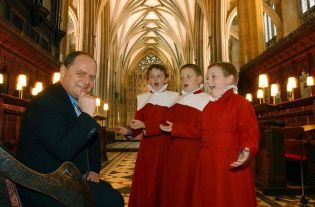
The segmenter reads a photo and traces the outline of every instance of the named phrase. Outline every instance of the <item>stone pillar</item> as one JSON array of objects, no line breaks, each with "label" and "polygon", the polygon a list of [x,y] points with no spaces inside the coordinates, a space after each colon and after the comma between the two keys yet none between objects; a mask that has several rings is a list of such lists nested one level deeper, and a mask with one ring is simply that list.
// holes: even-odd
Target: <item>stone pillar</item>
[{"label": "stone pillar", "polygon": [[60,55],[59,60],[62,62],[65,56],[67,55],[66,52],[67,41],[70,41],[68,40],[67,39],[67,33],[68,19],[68,15],[69,1],[68,0],[64,0],[62,1],[61,2],[61,15],[60,30],[65,32],[66,34],[62,39],[60,45]]},{"label": "stone pillar", "polygon": [[204,26],[203,21],[204,17],[200,8],[198,4],[196,4],[195,17],[194,39],[194,46],[195,52],[194,63],[197,64],[202,70],[204,67],[204,57],[203,53],[204,43],[203,34],[204,34],[203,30],[204,30],[203,26]]},{"label": "stone pillar", "polygon": [[283,36],[286,36],[297,28],[298,28],[301,23],[300,20],[300,13],[301,13],[299,4],[299,0],[282,0],[281,3],[282,12],[283,30]]},{"label": "stone pillar", "polygon": [[222,35],[223,37],[222,28],[222,23],[221,25],[222,19],[222,13],[221,6],[224,2],[225,1],[218,0],[214,0],[210,2],[210,9],[209,13],[211,14],[210,17],[210,24],[212,28],[211,33],[210,40],[211,58],[211,62],[223,61],[222,60]]},{"label": "stone pillar", "polygon": [[264,49],[264,40],[263,7],[263,1],[259,0],[238,0],[238,7],[237,5],[238,11],[239,28],[240,44],[240,64],[242,65],[246,63],[261,53]]},{"label": "stone pillar", "polygon": [[95,36],[94,31],[95,33],[96,15],[95,0],[89,1],[80,0],[80,11],[78,11],[78,15],[80,24],[80,32],[79,36],[80,42],[80,49],[92,55],[94,55],[95,40]]}]

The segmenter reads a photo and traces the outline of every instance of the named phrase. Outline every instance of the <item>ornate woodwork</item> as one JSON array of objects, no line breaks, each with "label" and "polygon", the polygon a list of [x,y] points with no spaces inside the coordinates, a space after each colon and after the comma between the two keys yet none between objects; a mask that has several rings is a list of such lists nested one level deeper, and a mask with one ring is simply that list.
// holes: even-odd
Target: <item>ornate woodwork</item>
[{"label": "ornate woodwork", "polygon": [[2,93],[18,96],[16,89],[16,81],[18,74],[23,74],[27,75],[27,86],[24,90],[24,98],[31,99],[31,89],[37,81],[43,82],[44,88],[51,84],[52,74],[58,70],[60,65],[59,58],[59,47],[60,41],[64,34],[59,28],[60,17],[59,15],[60,9],[58,5],[60,1],[50,1],[50,9],[46,8],[42,5],[42,1],[19,0],[19,1],[0,0],[0,73],[5,74],[5,86],[0,87]]},{"label": "ornate woodwork", "polygon": [[[311,18],[300,27],[285,37],[281,39],[254,59],[241,67],[240,72],[239,88],[241,94],[251,93],[256,95],[256,92],[258,88],[258,78],[259,74],[266,73],[269,78],[269,84],[274,83],[279,83],[280,85],[281,101],[288,101],[286,87],[288,77],[291,76],[299,77],[303,71],[311,75],[315,76],[315,18]],[[300,87],[298,83],[298,88],[294,90],[296,98],[300,98]],[[315,93],[314,86],[312,89],[313,94]]]},{"label": "ornate woodwork", "polygon": [[[292,169],[286,169],[289,160],[286,154],[294,154],[298,158],[299,143],[288,138],[282,131],[287,127],[291,127],[307,125],[315,123],[315,96],[305,98],[273,105],[269,104],[265,104],[255,105],[255,109],[260,128],[260,133],[261,137],[260,142],[260,149],[256,158],[256,164],[255,168],[257,185],[265,194],[281,194],[292,193],[292,189],[288,183],[288,175]],[[315,148],[315,139],[311,137],[306,140],[303,140],[305,151],[309,155],[304,161],[306,168],[305,170],[307,175],[305,180],[307,193],[314,192],[315,188],[315,164],[313,160]]]},{"label": "ornate woodwork", "polygon": [[22,116],[28,103],[28,101],[27,100],[19,99],[15,97],[6,95],[4,94],[0,94],[0,144],[4,145],[5,146],[14,154],[15,154],[18,141],[20,133],[20,129]]},{"label": "ornate woodwork", "polygon": [[[92,193],[87,184],[85,180],[82,176],[79,171],[73,164],[69,162],[65,162],[55,171],[49,174],[45,174],[36,172],[27,167],[18,161],[7,152],[0,146],[0,179],[7,178],[25,187],[33,190],[50,196],[66,206],[73,207],[95,207],[95,202]],[[0,189],[1,193],[6,189]],[[0,187],[4,187],[3,184]]]}]

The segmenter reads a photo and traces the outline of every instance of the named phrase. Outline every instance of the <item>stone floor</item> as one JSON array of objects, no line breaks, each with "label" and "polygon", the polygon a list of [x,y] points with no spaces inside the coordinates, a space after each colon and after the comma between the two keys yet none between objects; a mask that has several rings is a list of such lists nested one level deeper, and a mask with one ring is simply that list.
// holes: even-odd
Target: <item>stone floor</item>
[{"label": "stone floor", "polygon": [[[127,207],[129,195],[134,166],[137,154],[137,149],[139,145],[139,142],[121,142],[119,143],[115,143],[108,147],[110,152],[107,153],[109,159],[103,166],[101,173],[101,179],[105,180],[111,183],[115,189],[118,189],[122,194],[125,200],[126,205]],[[279,198],[274,197],[270,196],[264,196],[261,192],[257,191],[257,198],[259,207],[295,207],[299,206],[299,196],[292,197],[288,196],[283,196]],[[309,200],[308,207],[315,206],[315,196],[306,196]]]}]

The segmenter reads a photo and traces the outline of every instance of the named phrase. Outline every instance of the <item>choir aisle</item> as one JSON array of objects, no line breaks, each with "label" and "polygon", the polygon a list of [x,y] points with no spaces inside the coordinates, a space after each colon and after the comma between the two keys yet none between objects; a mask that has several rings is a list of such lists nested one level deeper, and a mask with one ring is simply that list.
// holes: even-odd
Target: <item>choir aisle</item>
[{"label": "choir aisle", "polygon": [[[132,177],[137,154],[137,150],[139,146],[139,141],[131,141],[133,142],[125,141],[119,141],[121,142],[116,142],[109,145],[107,154],[108,156],[108,160],[103,166],[101,173],[101,179],[105,180],[111,183],[113,187],[117,189],[121,192],[124,197],[126,205],[127,207],[129,195]],[[279,199],[271,196],[264,196],[259,192],[257,192],[258,206],[261,207],[298,207],[299,200],[299,196],[293,197],[284,196]],[[309,201],[309,206],[315,206],[315,196],[312,196],[312,200]],[[311,198],[308,195],[307,198]]]}]

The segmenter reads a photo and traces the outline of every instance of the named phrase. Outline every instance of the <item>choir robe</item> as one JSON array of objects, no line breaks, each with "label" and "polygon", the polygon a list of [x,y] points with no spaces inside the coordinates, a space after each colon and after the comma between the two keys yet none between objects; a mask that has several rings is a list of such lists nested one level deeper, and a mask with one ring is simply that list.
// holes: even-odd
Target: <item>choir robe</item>
[{"label": "choir robe", "polygon": [[[169,107],[173,105],[178,96],[178,93],[169,91],[165,91],[161,92],[151,93],[150,92],[137,96],[137,111],[135,115],[135,119],[143,121],[145,124],[145,130],[143,130],[143,136],[140,142],[140,146],[138,151],[132,183],[128,206],[131,207],[158,207],[159,205],[161,173],[163,163],[161,158],[165,152],[165,144],[167,135],[163,134],[159,127],[160,124],[164,117],[165,113]],[[133,136],[136,136],[139,130],[133,130]]]},{"label": "choir robe", "polygon": [[162,178],[161,207],[190,207],[192,195],[192,191],[198,155],[200,150],[201,136],[200,124],[202,111],[209,101],[209,95],[198,89],[198,91],[182,95],[177,101],[175,105],[170,108],[166,114],[166,120],[171,121],[173,124],[169,140],[165,158]]},{"label": "choir robe", "polygon": [[204,109],[202,117],[202,127],[203,129],[201,149],[197,167],[196,178],[194,189],[192,207],[207,207],[211,206],[220,207],[253,207],[257,206],[256,196],[253,176],[250,162],[244,166],[234,169],[230,168],[230,164],[237,160],[239,152],[246,147],[250,147],[250,154],[252,158],[258,151],[259,133],[258,126],[254,110],[250,103],[245,98],[233,93],[233,90],[229,90],[220,98],[214,102],[210,102]]}]

